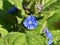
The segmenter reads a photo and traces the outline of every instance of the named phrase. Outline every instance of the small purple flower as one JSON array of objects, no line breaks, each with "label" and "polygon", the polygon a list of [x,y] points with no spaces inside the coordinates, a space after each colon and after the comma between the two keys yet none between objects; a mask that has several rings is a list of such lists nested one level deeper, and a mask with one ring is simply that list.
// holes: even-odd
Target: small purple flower
[{"label": "small purple flower", "polygon": [[41,9],[41,5],[38,5],[37,8],[40,12]]},{"label": "small purple flower", "polygon": [[37,5],[37,9],[39,13],[41,10],[41,5]]},{"label": "small purple flower", "polygon": [[29,29],[34,29],[38,24],[35,17],[31,15],[32,16],[28,16],[23,22],[24,26],[28,28]]},{"label": "small purple flower", "polygon": [[48,32],[48,28],[44,28],[43,32],[46,33]]},{"label": "small purple flower", "polygon": [[11,14],[19,10],[14,6],[15,7],[13,7],[9,10],[6,11],[7,14]]}]

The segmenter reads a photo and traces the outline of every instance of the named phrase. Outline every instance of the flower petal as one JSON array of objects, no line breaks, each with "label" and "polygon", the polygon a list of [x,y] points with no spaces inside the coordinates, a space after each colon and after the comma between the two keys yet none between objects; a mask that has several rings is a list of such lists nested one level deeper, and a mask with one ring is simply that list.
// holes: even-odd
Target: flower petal
[{"label": "flower petal", "polygon": [[52,39],[52,34],[48,32],[47,34],[46,32],[46,36],[48,39]]},{"label": "flower petal", "polygon": [[50,40],[52,39],[48,40],[48,44],[46,45],[51,45],[52,44],[52,40]]},{"label": "flower petal", "polygon": [[34,20],[35,18],[35,17],[31,15],[32,16],[28,16],[27,19],[30,20]]},{"label": "flower petal", "polygon": [[35,17],[31,15],[31,21],[32,19],[35,20],[37,19]]},{"label": "flower petal", "polygon": [[33,21],[32,25],[33,23],[36,27],[38,24],[38,23],[35,19],[35,21]]},{"label": "flower petal", "polygon": [[25,19],[25,21],[23,23],[25,27],[28,27],[28,20]]},{"label": "flower petal", "polygon": [[30,25],[29,24],[28,29],[34,29],[36,27],[34,25]]}]

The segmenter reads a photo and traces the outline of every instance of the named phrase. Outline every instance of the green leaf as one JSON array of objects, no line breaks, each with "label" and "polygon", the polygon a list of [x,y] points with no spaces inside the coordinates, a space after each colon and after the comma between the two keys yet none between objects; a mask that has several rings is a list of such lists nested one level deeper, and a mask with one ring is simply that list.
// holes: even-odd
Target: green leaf
[{"label": "green leaf", "polygon": [[39,44],[43,45],[46,44],[47,40],[39,33],[34,31],[27,31],[26,33],[26,37],[28,45],[41,45]]},{"label": "green leaf", "polygon": [[0,44],[2,45],[6,45],[4,43],[4,39],[2,38],[0,38]]},{"label": "green leaf", "polygon": [[4,1],[0,0],[0,9],[3,9],[3,2]]},{"label": "green leaf", "polygon": [[[58,12],[59,9],[60,11],[59,7],[60,9],[60,4],[59,6],[60,2],[59,4],[60,1],[58,0],[57,2],[57,0],[54,2],[53,0],[54,3],[49,4],[51,5],[47,4],[49,6],[47,7],[42,11],[41,15],[45,16],[44,17],[44,19],[47,19],[53,16],[54,14]],[[51,0],[51,2],[52,2],[52,1]]]},{"label": "green leaf", "polygon": [[13,0],[8,0],[10,3],[14,5],[15,4]]},{"label": "green leaf", "polygon": [[47,41],[46,37],[43,36],[45,35],[41,35],[43,32],[43,30],[46,26],[46,21],[44,20],[45,21],[40,20],[39,22],[38,20],[38,24],[39,24],[35,29],[30,31],[26,31],[26,37],[28,45],[41,45],[39,44],[44,45],[48,42]]},{"label": "green leaf", "polygon": [[44,6],[43,9],[44,9],[52,4],[58,0],[42,0],[42,5]]},{"label": "green leaf", "polygon": [[16,1],[18,0],[13,0],[15,4],[18,9],[22,9],[22,4],[23,0],[20,0]]},{"label": "green leaf", "polygon": [[60,19],[60,13],[55,13],[55,15],[51,17],[51,18],[47,20],[48,22],[48,27],[50,31],[51,31],[53,36],[53,40],[55,41],[60,38],[59,34],[60,36],[60,31],[57,27],[57,25],[56,27],[57,23]]},{"label": "green leaf", "polygon": [[24,6],[22,4],[23,0],[17,0],[19,1],[16,0],[12,0],[14,1],[14,5],[22,12],[20,14],[25,16],[26,15],[24,10],[22,6]]},{"label": "green leaf", "polygon": [[4,40],[5,36],[9,33],[8,32],[6,29],[2,28],[2,25],[0,25],[0,43],[1,45],[5,45]]},{"label": "green leaf", "polygon": [[51,17],[56,13],[55,10],[50,10],[48,11],[43,11],[42,14],[44,17],[44,19],[47,19]]},{"label": "green leaf", "polygon": [[27,45],[26,40],[25,34],[24,33],[14,32],[10,32],[5,38],[5,42],[8,42],[5,44],[10,45]]},{"label": "green leaf", "polygon": [[1,37],[5,37],[8,33],[9,32],[5,29],[0,27],[0,31]]}]

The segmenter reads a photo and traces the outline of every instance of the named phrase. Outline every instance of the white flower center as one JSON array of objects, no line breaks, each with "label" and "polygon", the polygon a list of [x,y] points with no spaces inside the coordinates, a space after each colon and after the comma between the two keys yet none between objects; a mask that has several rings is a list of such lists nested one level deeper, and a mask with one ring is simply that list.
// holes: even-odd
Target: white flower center
[{"label": "white flower center", "polygon": [[32,21],[29,21],[29,24],[32,24]]}]

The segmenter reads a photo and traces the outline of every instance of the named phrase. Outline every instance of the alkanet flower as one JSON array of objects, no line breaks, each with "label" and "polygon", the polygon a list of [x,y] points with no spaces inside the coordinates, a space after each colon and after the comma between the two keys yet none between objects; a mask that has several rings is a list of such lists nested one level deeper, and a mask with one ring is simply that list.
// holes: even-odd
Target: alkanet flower
[{"label": "alkanet flower", "polygon": [[42,11],[41,10],[41,5],[38,5],[37,8],[38,12]]},{"label": "alkanet flower", "polygon": [[13,7],[9,10],[6,11],[7,14],[11,14],[19,10],[14,6],[15,7]]},{"label": "alkanet flower", "polygon": [[44,28],[43,32],[46,33],[48,32],[48,28]]},{"label": "alkanet flower", "polygon": [[38,22],[37,22],[35,17],[31,15],[32,16],[29,16],[23,21],[23,25],[29,29],[34,29],[38,24]]},{"label": "alkanet flower", "polygon": [[50,45],[52,42],[52,35],[48,30],[48,28],[44,28],[44,32],[47,38],[48,38],[48,42],[47,45]]},{"label": "alkanet flower", "polygon": [[48,30],[48,28],[44,28],[44,32],[46,36],[48,39],[52,39],[52,35]]}]

